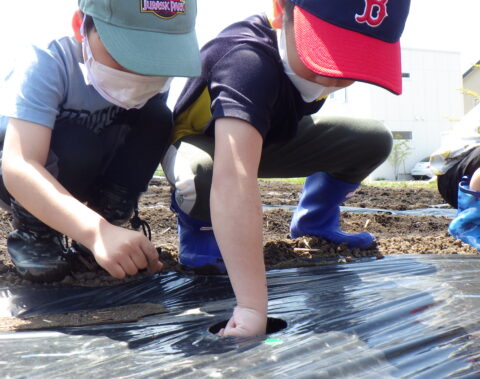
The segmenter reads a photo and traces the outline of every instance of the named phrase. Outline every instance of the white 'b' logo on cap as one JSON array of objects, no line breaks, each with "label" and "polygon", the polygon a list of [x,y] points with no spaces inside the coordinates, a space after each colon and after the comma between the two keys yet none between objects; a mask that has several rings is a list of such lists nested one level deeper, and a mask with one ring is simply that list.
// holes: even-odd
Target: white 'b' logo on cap
[{"label": "white 'b' logo on cap", "polygon": [[363,15],[355,14],[355,20],[359,23],[366,23],[372,27],[378,27],[384,20],[388,16],[387,9],[387,4],[389,0],[365,0],[365,9]]}]

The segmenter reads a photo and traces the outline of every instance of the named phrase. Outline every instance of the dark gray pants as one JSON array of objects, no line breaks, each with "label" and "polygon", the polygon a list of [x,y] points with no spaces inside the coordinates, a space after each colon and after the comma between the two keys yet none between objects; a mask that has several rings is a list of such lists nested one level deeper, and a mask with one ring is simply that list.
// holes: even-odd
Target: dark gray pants
[{"label": "dark gray pants", "polygon": [[[294,138],[286,142],[264,145],[259,170],[259,178],[279,178],[304,177],[320,171],[325,172],[338,179],[351,183],[359,183],[364,179],[389,156],[392,146],[392,134],[382,123],[373,120],[338,117],[322,117],[316,116],[306,117],[300,122],[298,132]],[[210,220],[209,202],[213,168],[214,138],[204,135],[191,135],[182,138],[169,148],[162,163],[163,169],[169,182],[175,190],[175,194],[183,211],[193,217],[206,221]]]}]

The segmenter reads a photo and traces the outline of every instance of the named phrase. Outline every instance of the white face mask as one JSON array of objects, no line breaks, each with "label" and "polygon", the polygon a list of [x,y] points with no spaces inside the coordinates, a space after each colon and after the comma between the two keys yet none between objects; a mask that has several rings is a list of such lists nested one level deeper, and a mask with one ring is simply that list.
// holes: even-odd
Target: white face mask
[{"label": "white face mask", "polygon": [[127,109],[143,107],[149,99],[158,94],[168,91],[171,82],[173,78],[169,77],[155,76],[146,76],[123,71],[115,69],[95,61],[88,42],[88,38],[84,36],[83,41],[85,56],[85,64],[87,72],[87,84],[91,84],[99,93],[106,100],[120,107]]},{"label": "white face mask", "polygon": [[279,32],[278,38],[279,42],[279,52],[284,67],[284,71],[292,83],[300,93],[303,100],[308,103],[327,96],[334,91],[341,89],[341,87],[332,87],[334,86],[327,87],[322,85],[305,79],[297,75],[292,69],[288,61],[285,30],[284,26]]}]

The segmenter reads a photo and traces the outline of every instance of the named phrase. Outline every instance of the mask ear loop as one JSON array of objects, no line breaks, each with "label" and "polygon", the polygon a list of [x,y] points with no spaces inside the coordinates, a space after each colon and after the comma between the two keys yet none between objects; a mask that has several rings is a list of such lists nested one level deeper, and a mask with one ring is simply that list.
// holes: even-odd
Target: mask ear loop
[{"label": "mask ear loop", "polygon": [[81,42],[86,38],[85,27],[85,25],[86,15],[84,15],[81,25],[79,29],[80,35],[82,37],[82,41]]},{"label": "mask ear loop", "polygon": [[281,26],[277,30],[278,48],[281,59],[284,66],[284,70],[286,74],[294,74],[293,70],[291,68],[288,57],[286,39],[285,22],[283,19]]},{"label": "mask ear loop", "polygon": [[86,35],[85,24],[86,14],[83,19],[82,26],[81,24],[80,30],[80,34],[82,38],[82,40],[81,40],[84,50],[85,55],[86,53],[85,59],[87,59],[87,60],[91,58],[93,59],[93,54],[92,54],[88,39],[88,36]]},{"label": "mask ear loop", "polygon": [[84,15],[82,23],[79,29],[80,34],[81,38],[83,57],[84,57],[84,62],[86,67],[86,73],[84,74],[86,83],[89,85],[93,85],[93,82],[90,71],[88,68],[88,61],[93,60],[93,56],[90,48],[88,38],[85,31],[85,23],[86,15]]}]

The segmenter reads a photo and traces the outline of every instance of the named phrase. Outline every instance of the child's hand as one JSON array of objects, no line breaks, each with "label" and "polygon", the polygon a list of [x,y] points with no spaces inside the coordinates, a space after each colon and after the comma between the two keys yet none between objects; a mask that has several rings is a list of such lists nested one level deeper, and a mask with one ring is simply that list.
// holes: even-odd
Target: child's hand
[{"label": "child's hand", "polygon": [[159,261],[159,257],[156,249],[148,239],[142,233],[112,225],[113,224],[106,224],[100,228],[100,235],[95,240],[91,249],[98,264],[103,268],[111,275],[116,278],[121,279],[128,275],[135,275],[140,270],[148,268],[149,273],[154,273],[159,271],[163,268],[163,264]]},{"label": "child's hand", "polygon": [[236,306],[232,316],[225,327],[219,331],[217,335],[224,337],[230,336],[241,337],[247,337],[260,336],[266,334],[267,315],[253,309]]}]

